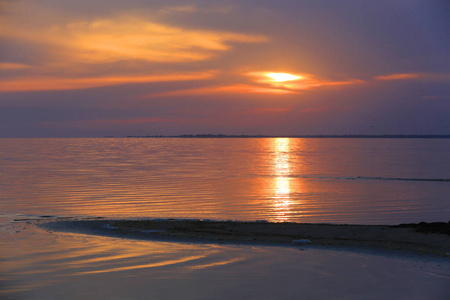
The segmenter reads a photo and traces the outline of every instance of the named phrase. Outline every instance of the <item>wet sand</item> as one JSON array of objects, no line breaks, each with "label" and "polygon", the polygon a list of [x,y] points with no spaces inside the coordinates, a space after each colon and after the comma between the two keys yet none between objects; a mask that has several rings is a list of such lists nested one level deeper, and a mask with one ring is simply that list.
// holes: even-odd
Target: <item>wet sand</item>
[{"label": "wet sand", "polygon": [[57,221],[44,223],[38,226],[50,231],[58,231],[127,238],[164,241],[233,244],[272,245],[295,246],[301,245],[361,248],[388,250],[445,256],[450,256],[450,223],[431,223],[403,224],[394,226],[386,225],[346,225],[324,224],[284,223],[271,223],[263,221],[248,222],[197,220],[177,220],[173,219],[151,220],[107,220],[103,219],[87,220],[66,220]]},{"label": "wet sand", "polygon": [[[395,227],[387,226],[372,226],[247,222],[220,222],[185,220],[108,220],[100,218],[71,218],[51,216],[24,216],[19,219],[11,219],[0,231],[4,259],[0,271],[5,275],[0,282],[3,288],[0,295],[7,299],[206,299],[379,299],[447,299],[450,292],[450,259],[443,256],[449,237],[445,232],[446,223]],[[394,233],[406,237],[405,231],[420,239],[420,243],[399,242]],[[416,229],[430,231],[444,229],[444,233],[419,233]],[[436,238],[445,246],[437,245],[423,237]],[[293,240],[309,239],[311,244],[294,243]],[[428,255],[407,253],[412,249]],[[373,240],[368,240],[371,234],[379,235]],[[388,243],[382,240],[397,239]]]}]

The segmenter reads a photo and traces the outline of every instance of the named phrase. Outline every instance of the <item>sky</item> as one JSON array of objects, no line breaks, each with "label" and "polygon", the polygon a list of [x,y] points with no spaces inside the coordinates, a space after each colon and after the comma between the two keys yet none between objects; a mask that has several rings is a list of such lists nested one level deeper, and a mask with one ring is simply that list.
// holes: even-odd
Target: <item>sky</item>
[{"label": "sky", "polygon": [[288,135],[334,134],[450,134],[450,1],[444,0],[219,0],[163,0],[0,0],[0,137],[82,137],[200,134]]}]

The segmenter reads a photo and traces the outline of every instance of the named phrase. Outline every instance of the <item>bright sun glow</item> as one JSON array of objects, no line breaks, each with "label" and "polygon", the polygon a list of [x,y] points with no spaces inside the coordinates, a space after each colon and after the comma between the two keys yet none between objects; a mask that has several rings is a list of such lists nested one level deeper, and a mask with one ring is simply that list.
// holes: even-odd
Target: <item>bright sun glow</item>
[{"label": "bright sun glow", "polygon": [[286,73],[268,73],[265,75],[269,77],[272,79],[277,82],[291,81],[292,80],[300,79],[302,77]]}]

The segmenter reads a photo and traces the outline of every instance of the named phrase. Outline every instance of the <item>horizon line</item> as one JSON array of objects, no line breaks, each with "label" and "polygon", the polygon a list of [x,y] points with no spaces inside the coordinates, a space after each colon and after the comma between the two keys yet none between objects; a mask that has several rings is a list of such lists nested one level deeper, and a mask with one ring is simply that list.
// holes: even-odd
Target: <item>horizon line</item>
[{"label": "horizon line", "polygon": [[356,134],[350,134],[336,135],[330,134],[308,135],[249,135],[243,134],[239,135],[227,134],[183,134],[181,135],[131,135],[122,137],[110,136],[104,136],[104,138],[450,138],[450,134],[388,134],[378,135]]}]

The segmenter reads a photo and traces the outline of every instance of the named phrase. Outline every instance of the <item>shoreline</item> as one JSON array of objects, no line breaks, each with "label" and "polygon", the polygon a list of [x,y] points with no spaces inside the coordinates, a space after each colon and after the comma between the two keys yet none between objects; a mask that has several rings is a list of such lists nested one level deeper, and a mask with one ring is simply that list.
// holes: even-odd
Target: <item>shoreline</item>
[{"label": "shoreline", "polygon": [[392,225],[352,225],[297,223],[271,223],[264,221],[243,222],[237,221],[186,220],[168,219],[138,220],[125,220],[96,218],[97,219],[72,219],[50,220],[36,225],[48,231],[65,232],[133,239],[172,242],[217,244],[238,244],[270,246],[288,246],[295,247],[302,246],[344,247],[349,248],[383,250],[442,256],[446,257],[450,256],[450,236],[449,232],[450,224],[442,222]]}]

